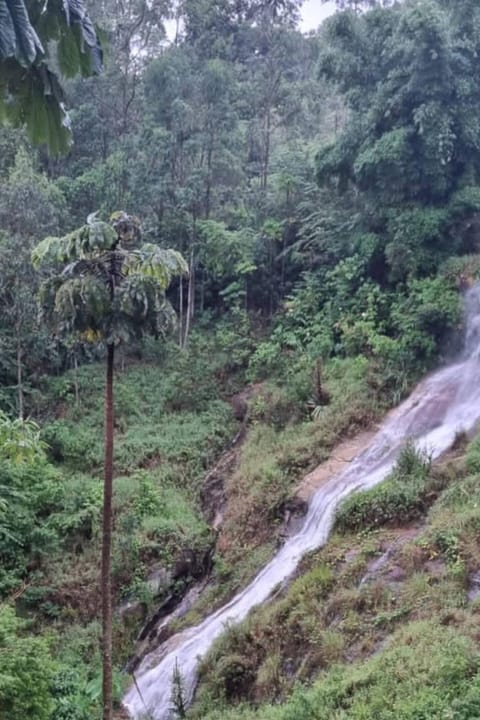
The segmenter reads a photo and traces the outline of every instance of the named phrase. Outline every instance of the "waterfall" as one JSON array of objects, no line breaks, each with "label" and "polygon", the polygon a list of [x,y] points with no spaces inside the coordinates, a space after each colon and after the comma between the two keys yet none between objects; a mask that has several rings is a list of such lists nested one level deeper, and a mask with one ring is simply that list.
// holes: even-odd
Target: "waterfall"
[{"label": "waterfall", "polygon": [[198,625],[182,631],[145,657],[137,671],[137,686],[133,684],[124,697],[123,703],[133,718],[138,719],[148,714],[154,720],[168,720],[172,717],[171,702],[171,684],[176,662],[184,683],[186,699],[190,702],[195,691],[198,659],[203,657],[228,624],[241,622],[253,607],[265,601],[276,586],[292,574],[304,554],[323,545],[327,539],[333,524],[336,508],[345,497],[355,491],[372,487],[384,479],[390,472],[406,440],[411,439],[419,450],[426,450],[434,459],[450,447],[458,431],[471,431],[480,417],[480,286],[474,286],[465,294],[465,341],[462,353],[457,360],[426,377],[405,401],[389,414],[368,447],[353,460],[347,469],[329,479],[314,495],[301,530],[289,539],[268,564],[264,567],[244,590]]}]

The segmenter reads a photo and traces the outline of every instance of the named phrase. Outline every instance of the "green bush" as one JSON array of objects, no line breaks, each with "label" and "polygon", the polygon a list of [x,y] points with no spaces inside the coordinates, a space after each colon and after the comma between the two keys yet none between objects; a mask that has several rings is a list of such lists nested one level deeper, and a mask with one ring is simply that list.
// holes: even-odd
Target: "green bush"
[{"label": "green bush", "polygon": [[259,344],[255,351],[250,359],[248,371],[248,378],[252,381],[256,381],[263,380],[269,377],[281,374],[285,370],[286,359],[282,352],[282,348],[277,342],[271,341],[266,341]]},{"label": "green bush", "polygon": [[359,492],[346,499],[341,505],[336,516],[336,527],[342,532],[370,529],[392,522],[404,523],[421,516],[425,512],[427,496],[436,486],[436,481],[430,475],[430,458],[426,453],[416,451],[413,445],[409,442],[401,452],[395,468],[387,480],[368,490]]},{"label": "green bush", "polygon": [[480,473],[480,434],[469,444],[467,451],[466,458],[466,462],[468,470],[472,473]]},{"label": "green bush", "polygon": [[0,473],[5,501],[0,514],[0,596],[8,594],[24,575],[29,559],[33,556],[38,565],[44,556],[55,552],[59,546],[59,536],[54,519],[56,513],[60,511],[64,491],[59,471],[40,456],[29,462],[18,463],[5,460],[0,462]]},{"label": "green bush", "polygon": [[440,349],[440,345],[446,334],[454,329],[459,325],[461,317],[461,306],[459,293],[452,284],[443,278],[426,278],[419,280],[414,280],[409,283],[407,294],[398,296],[392,306],[392,318],[395,330],[395,334],[399,341],[410,354],[412,368],[418,367],[423,371],[433,360]]},{"label": "green bush", "polygon": [[480,273],[480,255],[467,255],[458,257],[451,257],[441,265],[439,272],[441,276],[446,278],[451,283],[455,283],[461,286],[463,282],[479,279]]},{"label": "green bush", "polygon": [[303,413],[301,404],[291,396],[290,388],[282,387],[272,383],[265,383],[261,390],[255,396],[250,405],[248,417],[250,421],[259,421],[279,429],[284,428],[290,421],[298,420],[301,415],[305,413],[306,403],[303,404]]},{"label": "green bush", "polygon": [[63,419],[59,419],[45,425],[42,430],[42,439],[47,443],[49,455],[54,462],[64,462],[75,468],[84,469],[100,464],[102,459],[102,453],[101,438],[95,428],[82,423],[77,423]]},{"label": "green bush", "polygon": [[54,706],[51,690],[57,668],[52,656],[49,644],[46,639],[38,637],[22,637],[21,632],[25,624],[16,617],[13,608],[3,605],[0,609],[0,706],[2,717],[9,720],[49,720]]}]

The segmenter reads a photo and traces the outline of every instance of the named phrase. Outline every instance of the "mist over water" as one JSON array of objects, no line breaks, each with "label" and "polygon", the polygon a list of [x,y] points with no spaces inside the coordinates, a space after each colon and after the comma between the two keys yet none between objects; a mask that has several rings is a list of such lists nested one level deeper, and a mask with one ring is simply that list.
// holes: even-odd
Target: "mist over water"
[{"label": "mist over water", "polygon": [[426,449],[434,459],[451,446],[457,432],[472,430],[480,417],[480,286],[474,286],[465,294],[465,342],[458,360],[440,369],[423,380],[405,401],[388,415],[368,447],[353,460],[347,470],[333,476],[314,495],[301,530],[289,539],[269,563],[262,569],[251,583],[227,604],[208,617],[203,622],[176,635],[144,658],[136,673],[138,688],[133,685],[122,700],[133,718],[141,718],[148,713],[155,720],[168,720],[171,716],[171,683],[176,662],[184,682],[186,698],[191,701],[196,687],[198,658],[203,657],[228,624],[241,622],[253,607],[265,601],[277,585],[290,576],[305,553],[321,546],[326,542],[332,526],[336,508],[345,497],[355,491],[372,487],[388,475],[406,441],[411,438],[418,449]]}]

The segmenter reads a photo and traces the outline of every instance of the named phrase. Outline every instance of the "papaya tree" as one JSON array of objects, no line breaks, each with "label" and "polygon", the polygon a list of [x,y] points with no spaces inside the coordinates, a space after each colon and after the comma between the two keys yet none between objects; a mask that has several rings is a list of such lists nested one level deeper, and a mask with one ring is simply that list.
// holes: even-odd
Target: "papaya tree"
[{"label": "papaya tree", "polygon": [[111,561],[114,419],[113,412],[113,379],[115,347],[148,334],[158,335],[166,330],[174,318],[174,311],[164,295],[172,278],[187,273],[186,263],[178,252],[149,243],[140,244],[139,221],[123,212],[113,214],[110,224],[99,220],[94,213],[83,227],[62,237],[48,237],[37,245],[31,254],[34,267],[47,266],[56,270],[41,284],[40,301],[42,317],[59,333],[96,343],[103,343],[106,349],[104,484],[101,583],[102,603],[103,713],[103,720],[112,720],[112,628]]}]

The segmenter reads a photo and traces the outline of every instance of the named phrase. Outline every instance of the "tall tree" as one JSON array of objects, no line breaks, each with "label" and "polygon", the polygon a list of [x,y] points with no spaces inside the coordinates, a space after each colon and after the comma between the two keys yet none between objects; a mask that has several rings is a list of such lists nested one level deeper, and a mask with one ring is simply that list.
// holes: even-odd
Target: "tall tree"
[{"label": "tall tree", "polygon": [[41,301],[45,319],[59,331],[95,342],[103,342],[106,347],[104,490],[101,587],[102,591],[103,716],[103,720],[112,720],[112,627],[111,560],[114,427],[113,404],[113,379],[115,346],[150,333],[156,335],[166,330],[173,318],[173,311],[164,294],[172,278],[187,272],[186,264],[178,252],[164,249],[152,244],[144,244],[138,247],[140,232],[138,220],[122,212],[114,213],[111,224],[100,221],[93,215],[89,217],[86,225],[62,238],[50,237],[41,242],[32,253],[33,266],[50,265],[64,267],[43,283],[41,290]]},{"label": "tall tree", "polygon": [[328,23],[326,37],[328,41],[321,62],[322,73],[343,90],[350,112],[349,120],[335,142],[320,149],[317,160],[318,178],[322,185],[343,193],[354,189],[360,222],[358,229],[376,234],[375,273],[381,281],[403,282],[411,275],[426,274],[453,250],[467,252],[473,248],[467,232],[473,212],[478,213],[478,194],[476,186],[480,178],[480,156],[478,140],[479,91],[477,54],[469,49],[478,45],[478,7],[468,28],[457,4],[430,1],[398,4],[391,8],[378,8],[357,16],[350,12],[336,14]]},{"label": "tall tree", "polygon": [[35,296],[38,285],[38,278],[31,265],[30,253],[39,234],[57,233],[65,217],[65,201],[59,189],[36,169],[34,160],[21,145],[8,172],[0,176],[2,187],[0,202],[0,320],[1,346],[0,376],[4,387],[3,404],[8,407],[15,404],[9,389],[16,385],[16,408],[20,417],[24,416],[25,402],[25,391],[36,369],[50,365],[53,358],[51,341],[43,330],[38,327]]}]

